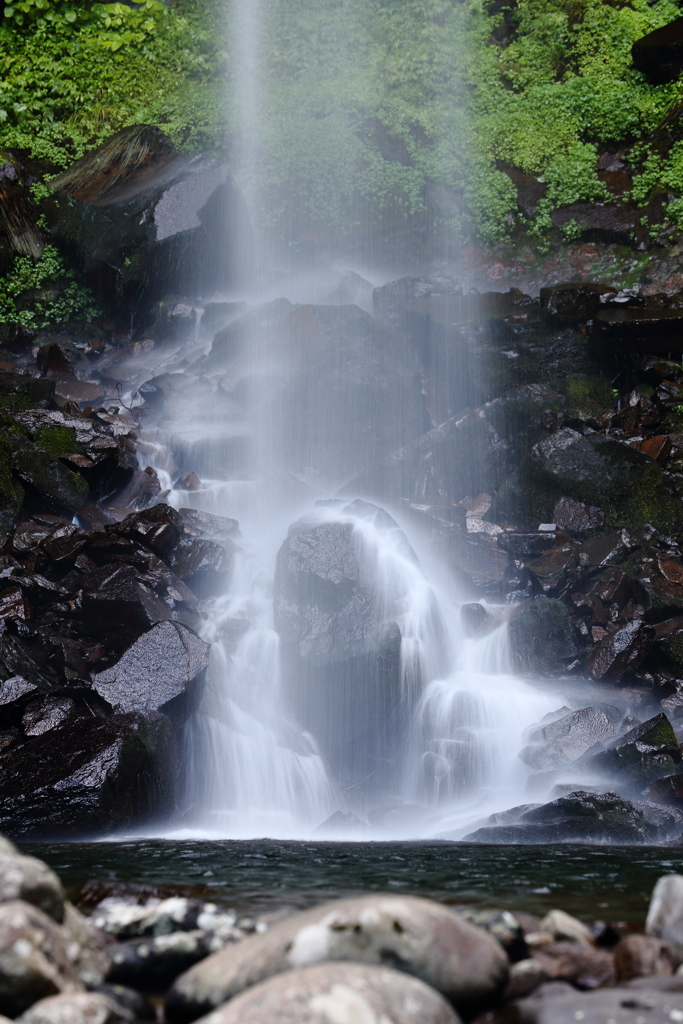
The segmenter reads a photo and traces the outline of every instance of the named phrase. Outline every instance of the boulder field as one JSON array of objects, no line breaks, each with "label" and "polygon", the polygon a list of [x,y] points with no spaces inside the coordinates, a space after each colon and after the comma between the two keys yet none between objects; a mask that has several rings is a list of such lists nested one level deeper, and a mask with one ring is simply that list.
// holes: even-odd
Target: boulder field
[{"label": "boulder field", "polygon": [[448,906],[415,896],[383,894],[341,899],[300,912],[284,908],[265,917],[238,919],[233,910],[194,898],[157,894],[120,883],[100,885],[100,902],[92,906],[93,882],[81,889],[87,915],[69,902],[58,877],[44,863],[19,853],[7,839],[0,840],[0,1021],[17,1020],[25,1024],[128,1024],[157,1019],[173,1024],[249,1022],[253,1024],[367,1024],[391,1021],[395,1024],[456,1024],[460,1021],[499,1024],[515,1021],[618,1021],[623,1024],[677,1021],[683,1014],[683,876],[661,876],[652,894],[645,932],[578,919],[557,908],[540,918],[521,911]]}]

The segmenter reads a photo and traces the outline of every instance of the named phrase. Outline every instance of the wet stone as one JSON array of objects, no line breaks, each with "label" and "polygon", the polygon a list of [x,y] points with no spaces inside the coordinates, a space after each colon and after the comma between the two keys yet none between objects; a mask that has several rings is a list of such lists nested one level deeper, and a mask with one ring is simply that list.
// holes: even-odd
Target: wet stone
[{"label": "wet stone", "polygon": [[133,513],[127,517],[120,523],[108,529],[123,537],[138,541],[162,556],[168,553],[179,541],[182,534],[183,524],[180,515],[168,505],[161,503],[139,512]]},{"label": "wet stone", "polygon": [[29,603],[20,587],[14,586],[0,591],[0,619],[18,619],[25,620],[31,618],[31,608]]},{"label": "wet stone", "polygon": [[135,1024],[133,1013],[101,993],[88,992],[87,993],[63,994],[42,999],[36,1003],[19,1018],[22,1024]]},{"label": "wet stone", "polygon": [[627,668],[637,668],[649,651],[655,639],[655,630],[640,620],[634,620],[615,633],[604,637],[592,650],[586,662],[586,669],[594,679],[617,680]]},{"label": "wet stone", "polygon": [[657,882],[652,893],[646,923],[646,933],[668,944],[675,966],[683,962],[683,875],[669,874],[661,877]]},{"label": "wet stone", "polygon": [[613,740],[602,743],[602,750],[590,751],[583,755],[580,763],[586,770],[610,778],[617,778],[625,784],[643,787],[655,780],[675,773],[675,766],[681,759],[679,745],[671,724],[665,714],[661,713]]},{"label": "wet stone", "polygon": [[547,675],[564,669],[577,655],[578,647],[567,607],[560,601],[540,594],[523,607],[522,611],[510,622],[509,631],[511,648],[514,664],[518,671]]},{"label": "wet stone", "polygon": [[477,635],[484,625],[489,617],[485,608],[479,603],[463,604],[460,610],[460,618],[466,636],[471,637]]},{"label": "wet stone", "polygon": [[608,952],[595,949],[588,949],[574,942],[557,942],[534,953],[534,958],[538,960],[550,979],[571,981],[579,989],[593,989],[613,985],[616,981],[616,971],[614,957]]},{"label": "wet stone", "polygon": [[593,319],[590,336],[592,342],[599,351],[609,353],[627,353],[631,352],[656,353],[681,352],[681,327],[683,323],[683,311],[677,309],[628,307],[604,309],[596,313]]},{"label": "wet stone", "polygon": [[639,977],[646,977],[654,975],[671,975],[673,971],[672,957],[666,943],[652,936],[634,934],[627,936],[620,940],[614,951],[615,964],[619,981],[625,981]]},{"label": "wet stone", "polygon": [[519,754],[523,761],[538,770],[545,770],[569,765],[596,743],[614,735],[614,729],[605,713],[595,708],[584,708],[530,732],[529,738],[530,744]]},{"label": "wet stone", "polygon": [[185,533],[220,544],[237,539],[240,535],[238,520],[220,516],[185,507],[179,510],[179,515],[181,519]]},{"label": "wet stone", "polygon": [[95,717],[91,711],[83,711],[39,736],[28,737],[22,744],[14,744],[0,754],[0,828],[9,835],[33,836],[99,833],[139,821],[151,813],[164,814],[174,797],[173,780],[167,773],[168,746],[170,741],[170,724],[165,717],[146,726],[133,716],[119,716],[107,719]]},{"label": "wet stone", "polygon": [[[514,1020],[523,1020],[525,1024],[576,1024],[581,1021],[587,1024],[671,1024],[675,1014],[683,1011],[683,998],[667,992],[653,991],[633,991],[623,988],[607,988],[582,993],[574,991],[567,985],[568,990],[560,989],[552,994],[543,992],[544,985],[530,997],[513,1004]],[[476,1024],[510,1024],[510,1009],[487,1014],[477,1019]],[[547,983],[559,988],[562,982]]]},{"label": "wet stone", "polygon": [[13,454],[13,468],[20,479],[34,488],[50,507],[71,512],[76,512],[85,505],[88,499],[89,489],[87,482],[79,475],[66,468],[58,458],[50,454],[20,435],[12,433],[10,438]]},{"label": "wet stone", "polygon": [[80,992],[83,987],[74,970],[69,955],[68,940],[58,925],[38,908],[19,899],[0,904],[0,1011],[14,1017],[20,1014],[41,998],[62,993]]},{"label": "wet stone", "polygon": [[22,726],[26,736],[38,736],[54,728],[70,716],[74,707],[73,701],[69,698],[64,696],[54,696],[48,695],[31,702],[27,706],[22,719]]},{"label": "wet stone", "polygon": [[648,77],[651,82],[659,84],[675,80],[683,68],[683,18],[678,17],[668,24],[649,33],[637,40],[632,47],[632,57],[634,66]]},{"label": "wet stone", "polygon": [[569,498],[562,498],[555,504],[553,518],[558,528],[574,532],[582,532],[600,528],[604,525],[604,512],[596,506],[587,505]]},{"label": "wet stone", "polygon": [[0,684],[0,706],[10,704],[31,693],[35,692],[36,688],[35,684],[29,682],[21,676],[12,676]]},{"label": "wet stone", "polygon": [[125,985],[143,991],[153,992],[164,991],[182,973],[211,954],[217,952],[243,936],[233,928],[229,941],[224,941],[219,937],[200,929],[176,932],[113,946],[108,950],[111,964],[107,978],[109,983]]},{"label": "wet stone", "polygon": [[525,568],[537,578],[544,593],[550,596],[555,596],[562,591],[563,586],[567,580],[569,571],[575,566],[578,555],[578,547],[573,544],[551,549],[538,558],[526,563]]},{"label": "wet stone", "polygon": [[184,544],[178,545],[182,556],[178,561],[172,560],[174,571],[178,578],[184,581],[199,598],[218,596],[227,591],[232,573],[234,562],[234,545],[229,541],[231,550],[210,540],[195,539],[188,545]]},{"label": "wet stone", "polygon": [[675,774],[657,779],[651,783],[648,793],[649,798],[654,801],[666,805],[673,805],[683,810],[683,775]]},{"label": "wet stone", "polygon": [[609,295],[616,294],[617,289],[609,285],[597,282],[581,282],[553,285],[541,288],[540,293],[541,310],[561,323],[578,323],[586,320],[598,310],[600,303],[606,299]]},{"label": "wet stone", "polygon": [[561,842],[595,842],[640,843],[647,842],[649,838],[645,825],[643,814],[628,801],[614,793],[598,794],[582,791],[576,791],[546,804],[523,811],[515,822],[505,825],[495,825],[485,826],[464,837],[465,841],[474,842],[508,844],[512,843],[531,844]]},{"label": "wet stone", "polygon": [[189,628],[174,622],[162,622],[138,639],[124,654],[117,664],[93,677],[93,688],[116,710],[122,712],[140,712],[144,714],[160,711],[166,713],[173,710],[167,706],[185,696],[195,702],[199,695],[188,691],[207,667],[210,645],[205,643]]},{"label": "wet stone", "polygon": [[58,923],[63,923],[65,911],[65,895],[59,878],[41,861],[35,858],[5,851],[0,851],[0,904],[15,900],[21,900],[38,908]]}]

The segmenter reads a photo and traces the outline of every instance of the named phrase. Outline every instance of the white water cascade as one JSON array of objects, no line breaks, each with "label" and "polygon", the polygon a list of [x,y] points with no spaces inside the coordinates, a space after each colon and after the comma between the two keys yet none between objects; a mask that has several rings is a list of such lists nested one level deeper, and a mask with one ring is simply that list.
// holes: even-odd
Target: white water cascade
[{"label": "white water cascade", "polygon": [[[276,326],[264,304],[284,297],[294,304],[349,301],[332,297],[341,279],[359,289],[353,301],[369,309],[370,286],[385,282],[377,273],[358,266],[363,278],[336,270],[278,274],[277,258],[263,244],[266,233],[258,196],[250,195],[250,176],[259,157],[259,107],[267,90],[258,70],[263,0],[235,0],[233,28],[237,57],[231,106],[234,125],[233,171],[251,202],[257,253],[255,278],[243,293],[213,298],[237,303],[234,316],[252,314],[254,328],[247,347],[238,347],[218,384],[222,397],[219,407],[179,390],[168,403],[161,431],[147,438],[158,454],[150,460],[169,487],[167,502],[239,520],[241,532],[230,591],[208,604],[203,636],[213,644],[203,705],[187,727],[185,738],[186,787],[182,820],[174,836],[307,838],[336,811],[347,815],[348,827],[337,827],[333,838],[389,838],[465,834],[489,813],[528,801],[525,784],[529,771],[518,758],[525,730],[563,702],[510,672],[504,609],[488,609],[501,624],[479,640],[464,637],[458,609],[468,599],[435,561],[424,536],[395,508],[386,506],[400,528],[349,510],[346,503],[328,504],[350,477],[342,459],[316,460],[315,423],[325,422],[326,410],[318,407],[315,418],[302,416],[294,457],[285,457],[285,440],[291,444],[291,427],[277,404],[263,398],[296,378],[305,359]],[[298,680],[284,679],[280,636],[275,627],[273,589],[277,555],[290,525],[306,515],[309,525],[351,525],[353,542],[368,587],[375,622],[396,624],[400,633],[400,688],[393,712],[399,720],[400,743],[390,766],[368,774],[382,781],[350,781],[331,764],[319,735],[304,726],[288,695]],[[180,449],[203,481],[199,491],[174,490],[166,468]],[[200,326],[193,356],[198,377],[214,337]],[[330,407],[328,420],[342,437],[358,412]],[[348,371],[340,359],[327,382],[330,395]]]},{"label": "white water cascade", "polygon": [[[383,529],[367,519],[314,501],[324,495],[287,474],[278,472],[250,480],[206,480],[199,491],[170,490],[169,503],[238,519],[242,530],[230,592],[214,601],[203,634],[213,644],[206,694],[186,733],[187,789],[184,823],[175,836],[305,838],[339,809],[371,822],[379,805],[385,812],[381,826],[367,833],[385,838],[464,834],[488,814],[529,800],[524,787],[529,770],[518,758],[525,730],[561,704],[557,697],[512,674],[509,665],[506,622],[477,640],[464,637],[458,609],[466,598],[430,564],[430,554],[415,528],[403,523],[404,530]],[[378,618],[398,623],[401,636],[401,714],[406,716],[406,738],[390,784],[367,800],[340,784],[319,752],[317,739],[303,728],[287,705],[281,686],[280,643],[273,621],[273,580],[277,552],[287,534],[288,525],[305,514],[310,523],[351,523],[366,573],[372,576]],[[334,838],[361,838],[357,825],[335,829]],[[508,609],[491,607],[488,612],[503,619]]]}]

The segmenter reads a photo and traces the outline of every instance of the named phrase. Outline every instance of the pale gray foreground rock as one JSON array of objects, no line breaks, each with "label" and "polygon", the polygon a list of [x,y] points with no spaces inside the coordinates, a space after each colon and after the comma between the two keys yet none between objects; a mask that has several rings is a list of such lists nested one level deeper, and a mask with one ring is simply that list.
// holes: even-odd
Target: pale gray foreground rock
[{"label": "pale gray foreground rock", "polygon": [[442,996],[419,980],[386,968],[356,964],[327,964],[283,973],[251,988],[202,1020],[202,1024],[390,1024],[459,1024],[459,1018]]},{"label": "pale gray foreground rock", "polygon": [[502,1011],[485,1014],[477,1018],[474,1024],[509,1024],[512,1020],[517,1024],[605,1024],[669,1024],[682,1020],[683,1002],[683,993],[656,989],[611,988],[588,993],[565,993],[561,991],[544,993],[519,1001]]},{"label": "pale gray foreground rock", "polygon": [[0,847],[0,903],[20,899],[35,906],[59,923],[64,920],[65,896],[60,880],[48,866],[36,858],[15,853],[4,853]]},{"label": "pale gray foreground rock", "polygon": [[70,957],[69,942],[61,928],[38,908],[17,899],[0,905],[0,1012],[13,1017],[21,1013],[41,998],[62,993],[80,992],[83,988]]},{"label": "pale gray foreground rock", "polygon": [[666,942],[676,963],[683,963],[683,875],[672,874],[663,876],[657,881],[652,894],[646,924],[646,933]]},{"label": "pale gray foreground rock", "polygon": [[74,906],[67,902],[65,906],[65,911],[62,932],[66,935],[68,942],[67,951],[75,972],[86,987],[91,988],[101,984],[109,971],[110,961],[108,950],[111,941],[109,937],[93,925],[91,921],[77,910]]},{"label": "pale gray foreground rock", "polygon": [[183,1024],[211,1011],[247,988],[284,971],[330,961],[353,961],[365,964],[398,966],[404,973],[414,975],[443,994],[459,1008],[475,1007],[500,992],[508,977],[508,959],[498,943],[484,931],[462,920],[452,910],[420,897],[372,896],[335,901],[279,922],[264,934],[254,936],[197,964],[176,980],[168,995],[166,1012],[169,1022]]},{"label": "pale gray foreground rock", "polygon": [[36,1003],[19,1018],[20,1024],[132,1024],[134,1018],[132,1013],[103,995],[96,993],[75,993],[58,995],[43,999]]}]

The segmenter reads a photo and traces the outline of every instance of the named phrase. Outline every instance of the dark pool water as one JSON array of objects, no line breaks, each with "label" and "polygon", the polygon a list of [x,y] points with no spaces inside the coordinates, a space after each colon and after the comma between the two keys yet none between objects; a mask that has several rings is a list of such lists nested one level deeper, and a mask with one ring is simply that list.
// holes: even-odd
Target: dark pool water
[{"label": "dark pool water", "polygon": [[582,918],[643,925],[653,885],[662,873],[683,873],[683,851],[650,847],[602,847],[570,846],[502,847],[433,842],[345,842],[254,840],[201,841],[156,839],[109,842],[23,844],[22,850],[46,861],[60,876],[72,895],[89,879],[183,889],[231,906],[243,913],[270,912],[286,904],[302,908],[318,902],[344,896],[383,891],[421,895],[455,905],[464,904],[515,909],[541,914],[556,906]]}]

